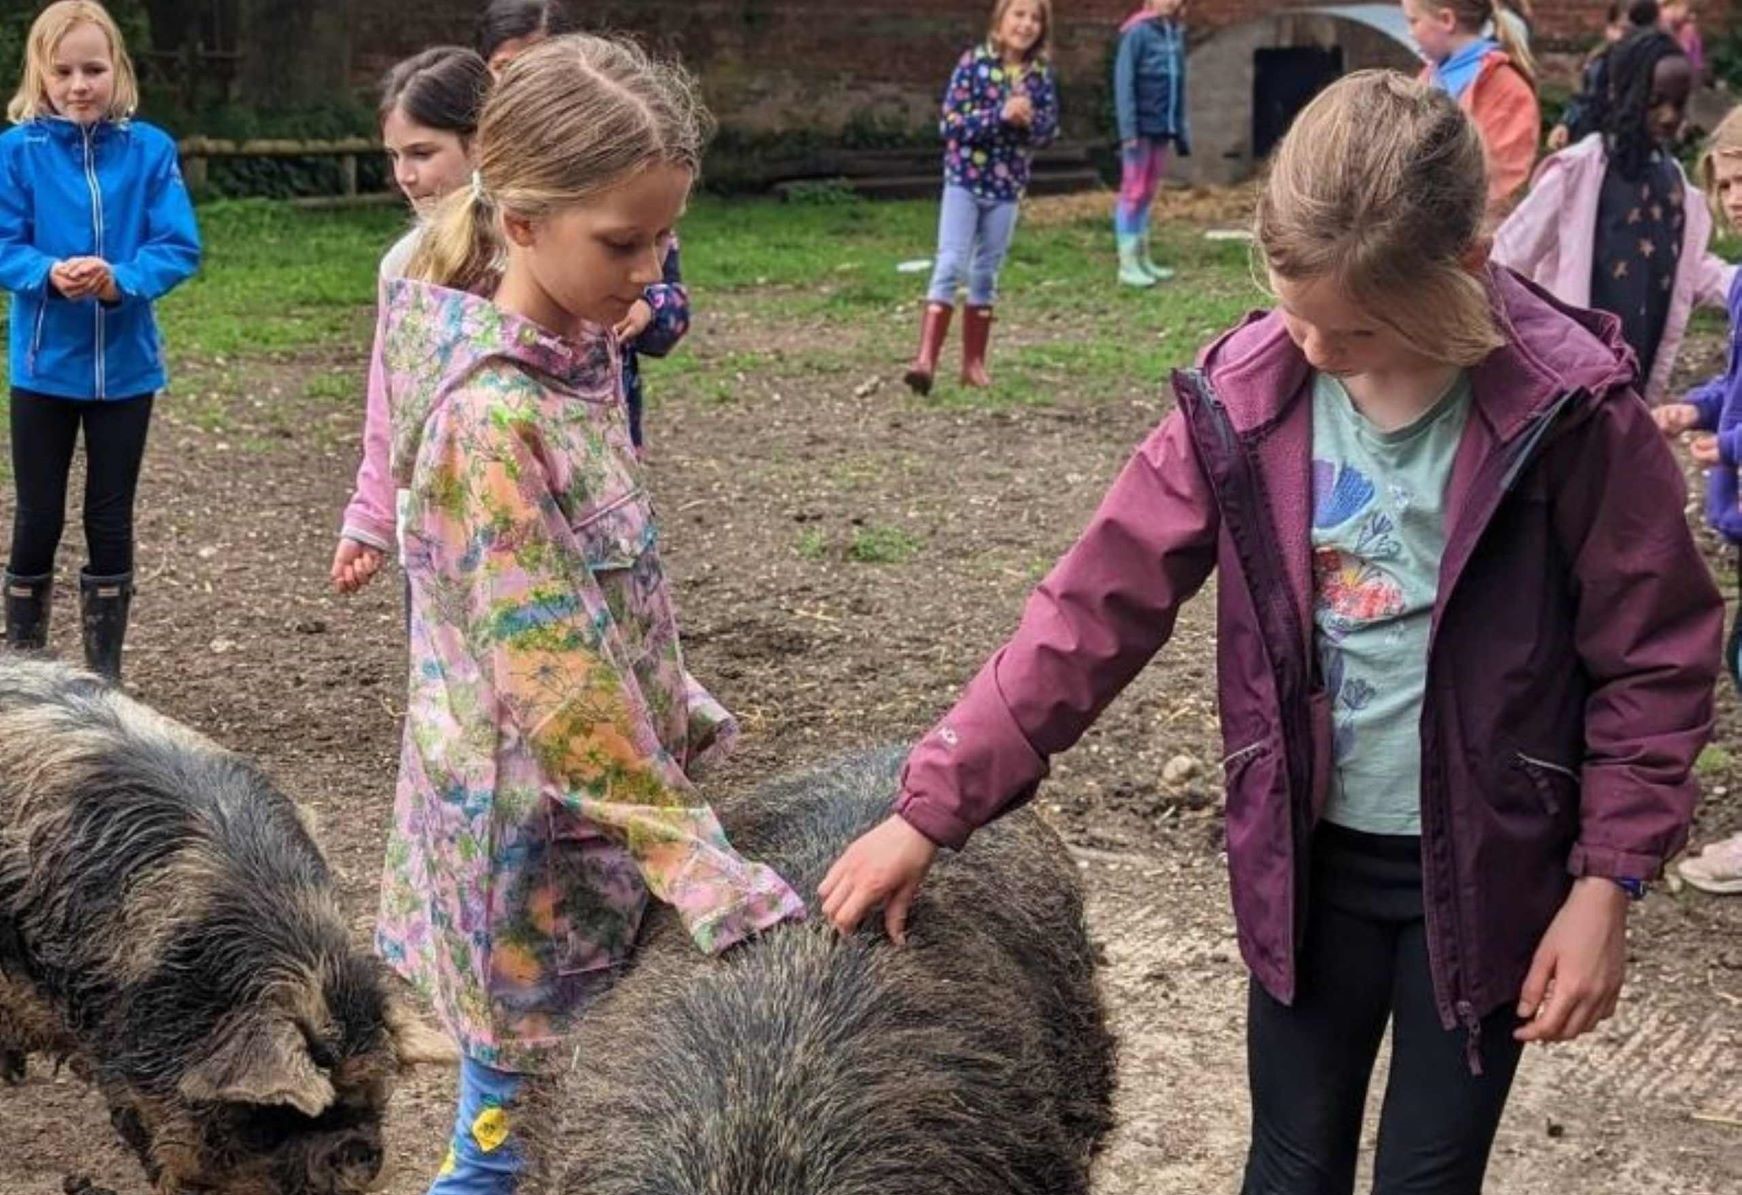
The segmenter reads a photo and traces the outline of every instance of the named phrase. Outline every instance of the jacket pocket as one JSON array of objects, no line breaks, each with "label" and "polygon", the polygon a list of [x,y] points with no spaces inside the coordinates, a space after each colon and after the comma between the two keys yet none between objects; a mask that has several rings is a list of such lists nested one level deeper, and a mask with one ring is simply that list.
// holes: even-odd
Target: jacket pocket
[{"label": "jacket pocket", "polygon": [[596,574],[633,568],[656,542],[656,532],[651,509],[642,490],[636,489],[612,497],[593,507],[571,524],[588,567]]},{"label": "jacket pocket", "polygon": [[644,882],[629,852],[599,835],[585,820],[564,809],[553,809],[549,825],[550,838],[543,876],[547,889],[538,902],[548,908],[552,967],[558,975],[608,971],[623,965],[632,950],[648,896]]},{"label": "jacket pocket", "polygon": [[1276,747],[1274,736],[1267,737],[1244,745],[1226,755],[1221,762],[1225,797],[1230,817],[1238,817],[1238,811],[1251,803],[1266,801],[1274,776],[1274,762]]},{"label": "jacket pocket", "polygon": [[1527,777],[1531,791],[1542,808],[1551,818],[1559,819],[1576,804],[1580,783],[1578,775],[1572,768],[1519,751],[1514,754],[1514,766]]}]

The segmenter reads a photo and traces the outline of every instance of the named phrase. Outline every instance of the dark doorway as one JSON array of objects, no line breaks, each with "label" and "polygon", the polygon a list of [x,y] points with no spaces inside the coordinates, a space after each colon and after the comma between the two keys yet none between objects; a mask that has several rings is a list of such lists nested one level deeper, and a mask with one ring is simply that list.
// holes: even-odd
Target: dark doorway
[{"label": "dark doorway", "polygon": [[1254,56],[1255,75],[1253,105],[1253,161],[1263,160],[1281,139],[1300,110],[1322,90],[1345,72],[1342,47],[1325,48],[1309,46],[1257,49]]}]

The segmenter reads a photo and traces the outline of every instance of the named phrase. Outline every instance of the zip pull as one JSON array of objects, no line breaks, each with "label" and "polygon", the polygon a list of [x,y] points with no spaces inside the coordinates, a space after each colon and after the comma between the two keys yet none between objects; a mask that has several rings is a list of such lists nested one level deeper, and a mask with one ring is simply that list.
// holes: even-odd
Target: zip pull
[{"label": "zip pull", "polygon": [[1476,1015],[1473,1005],[1467,1001],[1459,1001],[1454,1008],[1466,1034],[1465,1055],[1467,1064],[1473,1076],[1482,1076],[1484,1072],[1481,1054],[1481,1040],[1482,1028],[1480,1019]]}]

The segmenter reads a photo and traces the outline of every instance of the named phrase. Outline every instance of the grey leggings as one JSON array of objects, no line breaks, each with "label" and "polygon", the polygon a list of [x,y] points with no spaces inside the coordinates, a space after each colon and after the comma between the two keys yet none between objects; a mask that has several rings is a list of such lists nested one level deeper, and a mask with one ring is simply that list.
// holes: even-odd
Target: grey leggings
[{"label": "grey leggings", "polygon": [[989,306],[996,301],[998,274],[1010,246],[1019,213],[1018,201],[981,199],[965,188],[946,185],[941,206],[935,267],[927,297],[932,302],[953,305],[958,285],[966,272],[970,305]]}]

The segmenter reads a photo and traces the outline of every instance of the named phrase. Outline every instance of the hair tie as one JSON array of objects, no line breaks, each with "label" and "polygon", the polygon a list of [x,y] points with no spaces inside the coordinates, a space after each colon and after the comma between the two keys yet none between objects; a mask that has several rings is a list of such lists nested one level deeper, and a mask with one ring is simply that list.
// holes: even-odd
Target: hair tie
[{"label": "hair tie", "polygon": [[471,175],[471,193],[475,202],[482,204],[489,202],[480,170],[474,169]]}]

